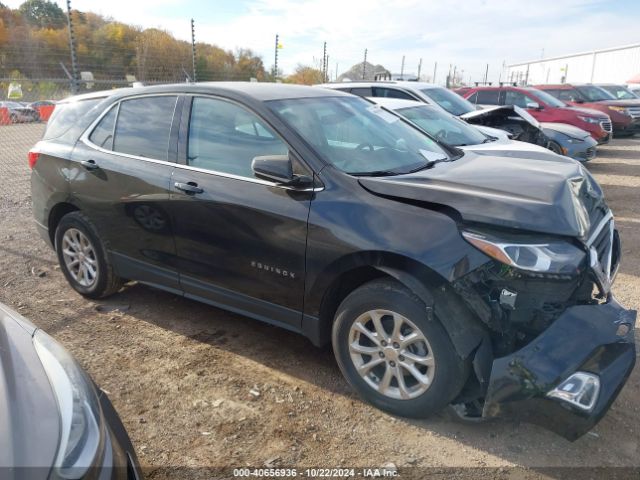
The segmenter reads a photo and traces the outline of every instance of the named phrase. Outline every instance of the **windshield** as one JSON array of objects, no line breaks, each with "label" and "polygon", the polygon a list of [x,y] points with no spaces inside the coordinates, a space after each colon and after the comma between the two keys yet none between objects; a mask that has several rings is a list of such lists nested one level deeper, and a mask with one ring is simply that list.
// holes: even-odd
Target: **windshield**
[{"label": "windshield", "polygon": [[613,95],[599,87],[589,85],[587,86],[582,86],[576,87],[581,94],[586,97],[588,101],[594,101],[611,100],[616,98]]},{"label": "windshield", "polygon": [[444,88],[437,87],[435,88],[430,88],[419,90],[425,95],[431,99],[446,111],[457,116],[473,111],[476,109],[473,104],[459,95]]},{"label": "windshield", "polygon": [[605,90],[612,95],[617,99],[623,100],[630,99],[638,99],[639,97],[631,91],[625,87],[621,86],[613,85],[606,86],[599,87]]},{"label": "windshield", "polygon": [[428,106],[413,106],[415,107],[401,108],[396,111],[413,122],[428,133],[445,143],[455,146],[477,145],[486,142],[489,138],[476,129],[465,122],[449,114]]},{"label": "windshield", "polygon": [[529,89],[530,92],[543,102],[553,107],[565,107],[568,105],[546,92],[541,90],[535,89]]},{"label": "windshield", "polygon": [[327,161],[346,173],[357,175],[375,175],[408,173],[429,166],[432,161],[449,160],[449,154],[436,142],[423,133],[407,124],[391,113],[358,97],[334,97],[304,98],[270,101],[266,102],[270,109],[303,138]]}]

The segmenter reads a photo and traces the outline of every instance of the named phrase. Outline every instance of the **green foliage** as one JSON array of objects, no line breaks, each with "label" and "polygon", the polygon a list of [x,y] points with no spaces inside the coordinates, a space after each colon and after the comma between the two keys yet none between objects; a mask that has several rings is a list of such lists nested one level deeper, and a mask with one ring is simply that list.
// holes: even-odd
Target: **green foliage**
[{"label": "green foliage", "polygon": [[45,28],[61,28],[67,23],[67,19],[62,9],[56,4],[47,0],[28,0],[19,6],[19,11],[22,15],[28,24],[36,27]]}]

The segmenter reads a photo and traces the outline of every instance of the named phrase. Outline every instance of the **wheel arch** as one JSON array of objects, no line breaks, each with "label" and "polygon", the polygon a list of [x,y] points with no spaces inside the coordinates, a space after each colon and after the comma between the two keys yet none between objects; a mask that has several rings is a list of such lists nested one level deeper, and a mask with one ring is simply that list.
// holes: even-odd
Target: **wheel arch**
[{"label": "wheel arch", "polygon": [[67,201],[63,201],[56,204],[50,211],[48,218],[47,224],[49,237],[51,241],[51,244],[55,246],[55,232],[60,221],[63,217],[69,213],[80,210],[77,206]]},{"label": "wheel arch", "polygon": [[430,291],[447,281],[435,271],[415,260],[401,255],[385,252],[359,252],[341,258],[326,268],[318,277],[305,296],[305,315],[303,316],[302,331],[315,345],[322,346],[330,342],[332,325],[337,308],[347,295],[365,283],[380,278],[389,278],[394,279],[417,295],[428,306],[432,306],[434,301]]}]

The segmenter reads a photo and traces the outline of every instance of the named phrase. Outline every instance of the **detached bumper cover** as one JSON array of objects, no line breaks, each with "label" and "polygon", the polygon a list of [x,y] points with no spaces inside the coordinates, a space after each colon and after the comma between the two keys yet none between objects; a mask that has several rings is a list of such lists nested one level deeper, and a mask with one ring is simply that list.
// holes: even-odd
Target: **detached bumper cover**
[{"label": "detached bumper cover", "polygon": [[[635,364],[636,354],[634,335],[636,311],[624,309],[612,296],[608,303],[599,305],[586,305],[570,307],[546,330],[527,346],[508,356],[496,359],[493,364],[483,413],[484,417],[507,416],[543,426],[572,441],[585,434],[604,416],[628,378]],[[556,399],[549,398],[545,395],[577,370],[597,374],[600,380],[600,392],[592,412],[587,412]]]}]

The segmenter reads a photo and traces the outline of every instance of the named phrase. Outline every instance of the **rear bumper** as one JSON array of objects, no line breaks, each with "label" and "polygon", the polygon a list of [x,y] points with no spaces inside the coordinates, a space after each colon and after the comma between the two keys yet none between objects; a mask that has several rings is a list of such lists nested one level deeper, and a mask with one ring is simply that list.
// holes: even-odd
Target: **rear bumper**
[{"label": "rear bumper", "polygon": [[[572,441],[587,433],[606,413],[628,378],[635,364],[636,354],[634,335],[636,312],[623,307],[611,296],[607,303],[599,305],[582,305],[570,307],[546,330],[527,346],[508,356],[496,359],[493,364],[483,413],[485,417],[507,416],[543,426]],[[546,395],[576,371],[594,373],[600,378],[599,394],[593,407],[589,412],[561,400],[550,398]]]}]

